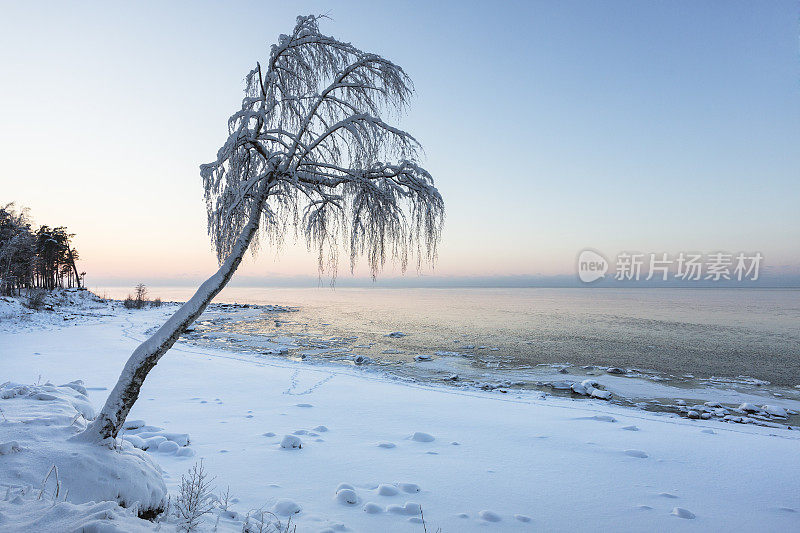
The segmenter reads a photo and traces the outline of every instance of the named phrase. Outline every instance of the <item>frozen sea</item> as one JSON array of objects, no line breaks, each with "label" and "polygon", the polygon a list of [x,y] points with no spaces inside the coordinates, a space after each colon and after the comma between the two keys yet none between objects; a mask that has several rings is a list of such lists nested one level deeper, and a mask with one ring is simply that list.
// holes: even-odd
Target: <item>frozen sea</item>
[{"label": "frozen sea", "polygon": [[[756,289],[688,289],[492,288],[445,289],[325,288],[226,288],[215,302],[288,306],[293,312],[267,311],[198,324],[196,340],[242,351],[259,351],[262,339],[285,340],[290,347],[286,355],[335,359],[363,355],[375,364],[400,373],[411,372],[420,377],[440,378],[449,373],[474,373],[497,380],[570,365],[573,374],[589,366],[642,371],[671,380],[704,379],[760,380],[791,387],[800,384],[800,290]],[[150,293],[165,300],[184,301],[192,295],[192,287],[151,287]],[[115,287],[95,290],[111,297],[123,297],[130,289]],[[432,358],[423,365],[408,365],[420,356]]]}]

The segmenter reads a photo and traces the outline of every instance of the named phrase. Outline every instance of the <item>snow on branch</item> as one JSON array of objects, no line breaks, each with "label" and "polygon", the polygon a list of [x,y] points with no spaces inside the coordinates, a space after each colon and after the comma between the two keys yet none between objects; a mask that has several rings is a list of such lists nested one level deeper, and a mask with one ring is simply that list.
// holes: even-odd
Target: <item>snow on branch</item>
[{"label": "snow on branch", "polygon": [[243,105],[228,121],[229,135],[214,161],[201,167],[207,205],[209,232],[221,263],[229,254],[254,209],[262,210],[262,230],[272,243],[280,243],[291,229],[318,253],[320,271],[335,276],[340,246],[348,251],[352,270],[360,256],[366,257],[374,278],[390,257],[396,259],[404,271],[411,255],[420,263],[435,260],[444,214],[444,204],[430,174],[418,164],[422,146],[410,134],[388,123],[389,119],[401,116],[413,93],[413,84],[402,68],[376,54],[368,53],[320,32],[318,16],[299,17],[291,35],[281,35],[263,66],[260,62],[246,77]]}]

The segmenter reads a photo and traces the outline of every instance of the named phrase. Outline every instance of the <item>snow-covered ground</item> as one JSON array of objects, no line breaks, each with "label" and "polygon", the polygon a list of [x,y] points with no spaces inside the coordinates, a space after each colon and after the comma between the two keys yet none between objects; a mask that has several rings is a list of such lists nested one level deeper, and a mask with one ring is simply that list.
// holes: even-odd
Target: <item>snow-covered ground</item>
[{"label": "snow-covered ground", "polygon": [[[167,488],[174,496],[182,475],[201,457],[219,492],[229,486],[234,503],[219,523],[219,530],[241,531],[243,517],[252,509],[263,509],[284,517],[290,512],[298,531],[423,531],[418,510],[423,509],[428,531],[460,532],[477,531],[795,531],[800,517],[800,432],[786,429],[682,418],[672,414],[648,412],[612,405],[602,400],[547,397],[536,391],[489,392],[404,382],[356,367],[291,361],[278,355],[247,358],[235,353],[178,342],[151,373],[129,418],[125,440],[140,448],[160,465]],[[176,308],[172,305],[136,311],[82,296],[57,310],[20,316],[21,306],[0,299],[0,382],[65,384],[81,378],[90,403],[98,410],[130,353],[152,327],[159,324]],[[72,488],[66,502],[43,504],[34,492],[0,502],[0,530],[40,518],[43,528],[58,531],[66,517],[93,512],[131,521],[130,531],[148,525],[119,509],[85,502],[87,489]],[[21,397],[0,400],[6,418],[0,424],[0,445],[16,439],[1,430],[11,430]],[[24,459],[24,450],[0,455],[1,488],[24,485],[9,476],[8,463]],[[31,463],[25,479],[43,480],[49,466],[42,461]],[[72,484],[67,471],[59,479],[66,489]],[[125,444],[129,454],[142,453]]]}]

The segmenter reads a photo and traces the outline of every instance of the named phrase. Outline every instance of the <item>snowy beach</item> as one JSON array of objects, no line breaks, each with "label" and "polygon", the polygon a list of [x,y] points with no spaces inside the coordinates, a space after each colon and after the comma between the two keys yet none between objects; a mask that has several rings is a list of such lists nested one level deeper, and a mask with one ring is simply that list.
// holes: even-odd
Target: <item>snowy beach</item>
[{"label": "snowy beach", "polygon": [[[407,382],[382,373],[332,363],[295,361],[277,354],[246,357],[237,352],[200,347],[181,340],[155,368],[130,416],[122,438],[142,448],[162,469],[166,488],[174,495],[182,474],[201,458],[219,493],[229,486],[234,502],[225,516],[208,515],[204,527],[240,532],[247,512],[262,508],[286,519],[290,514],[299,531],[423,531],[418,510],[423,509],[427,530],[458,531],[575,531],[792,530],[800,510],[800,434],[794,430],[712,420],[695,420],[668,413],[652,413],[614,405],[599,399],[569,399],[526,390],[485,391]],[[0,372],[2,380],[23,384],[83,382],[91,405],[99,409],[130,351],[174,310],[174,305],[137,311],[124,310],[121,305],[72,296],[72,302],[50,311],[24,313],[9,299],[0,302]],[[23,474],[7,469],[9,457],[22,457],[36,442],[24,442],[12,418],[20,398],[0,399],[6,419],[0,427],[0,443],[17,440],[21,451],[0,458],[2,492],[21,490],[25,480],[43,480],[47,466]],[[4,524],[11,526],[30,515],[13,512],[12,502],[0,503]],[[794,400],[775,398],[768,403],[791,410],[798,407]],[[75,489],[66,500],[80,505],[81,491]],[[225,308],[213,307],[206,312],[211,317]],[[68,489],[71,480],[62,477],[61,482]]]}]

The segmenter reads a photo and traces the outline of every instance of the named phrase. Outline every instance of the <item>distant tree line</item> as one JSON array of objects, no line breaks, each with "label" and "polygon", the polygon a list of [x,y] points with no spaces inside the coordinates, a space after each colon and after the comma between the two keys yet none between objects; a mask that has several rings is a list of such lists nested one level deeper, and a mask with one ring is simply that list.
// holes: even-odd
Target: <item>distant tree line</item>
[{"label": "distant tree line", "polygon": [[17,210],[12,202],[0,208],[0,294],[5,295],[20,294],[23,289],[41,288],[49,290],[66,287],[81,287],[85,272],[79,273],[76,266],[79,254],[72,245],[71,240],[74,235],[68,232],[66,226],[52,227],[44,225],[34,230],[27,208]]}]

